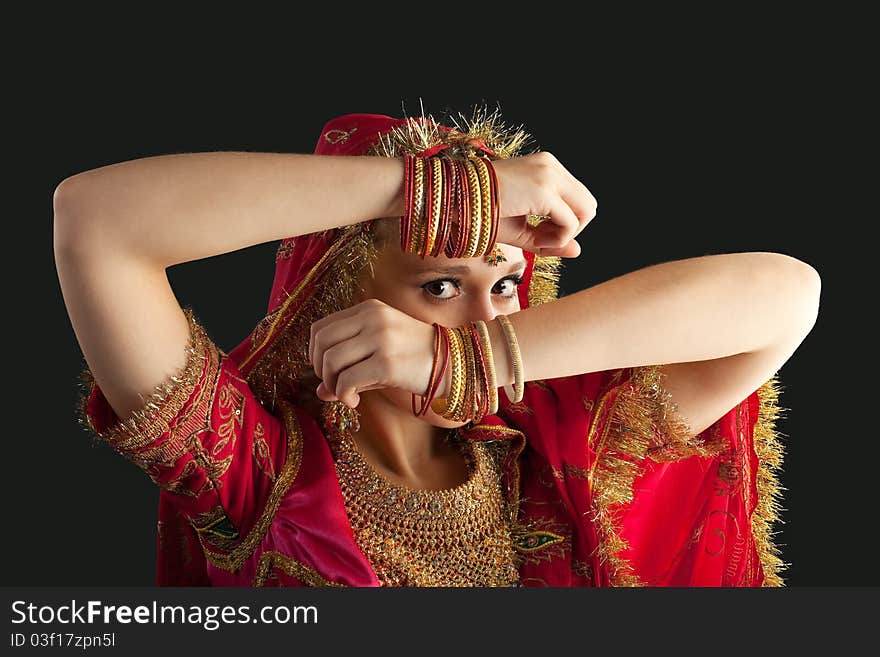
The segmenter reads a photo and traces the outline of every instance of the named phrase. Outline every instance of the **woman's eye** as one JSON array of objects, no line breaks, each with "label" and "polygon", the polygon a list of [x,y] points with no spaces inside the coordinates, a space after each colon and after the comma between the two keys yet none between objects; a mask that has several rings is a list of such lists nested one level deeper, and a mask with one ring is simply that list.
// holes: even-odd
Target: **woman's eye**
[{"label": "woman's eye", "polygon": [[[457,279],[439,279],[427,283],[421,286],[432,301],[441,302],[449,301],[457,297],[462,283]],[[495,294],[507,299],[511,299],[517,296],[517,287],[521,284],[523,280],[521,276],[509,276],[496,284],[492,291]]]},{"label": "woman's eye", "polygon": [[516,294],[516,289],[521,281],[513,278],[507,278],[501,280],[495,287],[499,289],[498,294],[505,296],[512,296]]},{"label": "woman's eye", "polygon": [[456,289],[458,288],[458,283],[451,279],[440,280],[432,281],[422,286],[430,296],[443,300],[447,300],[454,297],[450,296],[446,296]]}]

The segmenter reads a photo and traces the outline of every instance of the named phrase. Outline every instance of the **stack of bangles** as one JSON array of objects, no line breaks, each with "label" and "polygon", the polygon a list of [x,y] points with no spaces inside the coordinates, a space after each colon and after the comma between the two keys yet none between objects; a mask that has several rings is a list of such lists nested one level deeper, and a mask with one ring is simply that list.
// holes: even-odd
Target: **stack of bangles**
[{"label": "stack of bangles", "polygon": [[[435,322],[435,342],[434,359],[426,396],[418,395],[422,399],[421,408],[416,408],[416,394],[412,394],[412,411],[417,417],[424,415],[429,407],[437,414],[452,421],[480,421],[484,415],[498,413],[498,389],[490,338],[485,322],[476,320],[460,327],[444,327]],[[515,377],[513,391],[508,384],[503,387],[511,403],[522,401],[524,389],[522,360],[514,329],[507,316],[499,314],[496,319],[502,327],[506,339]],[[449,368],[449,388],[446,398],[436,398],[447,370]]]},{"label": "stack of bangles", "polygon": [[436,156],[424,158],[411,155],[404,155],[404,213],[400,219],[400,235],[401,247],[404,252],[418,254],[422,257],[446,255],[451,258],[482,257],[494,248],[498,232],[499,212],[498,180],[493,165],[488,158],[449,159]]}]

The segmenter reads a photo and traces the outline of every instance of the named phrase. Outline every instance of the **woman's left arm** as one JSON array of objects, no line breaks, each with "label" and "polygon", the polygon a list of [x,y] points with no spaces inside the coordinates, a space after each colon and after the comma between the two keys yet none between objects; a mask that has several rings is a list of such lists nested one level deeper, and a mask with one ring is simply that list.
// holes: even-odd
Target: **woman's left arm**
[{"label": "woman's left arm", "polygon": [[[820,276],[812,266],[782,253],[750,252],[698,257],[649,266],[547,303],[509,315],[520,346],[526,380],[546,379],[606,370],[647,365],[662,365],[666,390],[695,435],[702,432],[776,373],[812,329],[817,317],[821,286]],[[498,322],[488,322],[499,386],[513,383],[513,372],[503,333]]]}]

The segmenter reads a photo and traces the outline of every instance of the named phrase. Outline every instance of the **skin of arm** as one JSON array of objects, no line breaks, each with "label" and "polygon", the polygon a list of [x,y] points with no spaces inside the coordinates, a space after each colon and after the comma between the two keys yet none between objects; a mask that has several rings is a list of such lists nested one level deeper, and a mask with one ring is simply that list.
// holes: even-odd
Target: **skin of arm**
[{"label": "skin of arm", "polygon": [[[403,162],[391,158],[224,152],[160,156],[125,162],[81,173],[64,180],[55,191],[54,245],[57,271],[71,322],[91,371],[117,415],[124,417],[143,404],[143,396],[184,364],[188,325],[167,278],[166,267],[275,240],[402,212]],[[775,372],[808,333],[817,315],[819,276],[809,265],[778,253],[726,254],[666,263],[633,272],[545,305],[510,315],[520,342],[527,379],[550,378],[619,367],[666,363],[667,386],[695,432],[717,419]],[[496,322],[489,322],[499,386],[514,382],[504,339]]]},{"label": "skin of arm", "polygon": [[[820,276],[812,266],[782,253],[750,252],[706,256],[657,264],[615,278],[547,304],[525,309],[509,316],[518,338],[526,380],[553,378],[595,371],[654,364],[662,365],[665,387],[695,436],[707,428],[777,372],[811,330],[817,318],[821,286]],[[499,387],[515,381],[507,343],[499,322],[488,322]]]},{"label": "skin of arm", "polygon": [[99,253],[111,248],[163,268],[297,235],[321,231],[377,217],[394,216],[402,214],[403,160],[392,158],[237,152],[216,152],[165,155],[122,162],[81,173],[64,180],[55,192],[55,215],[64,214],[62,225],[57,224],[56,237]]},{"label": "skin of arm", "polygon": [[67,177],[54,191],[54,257],[66,308],[86,362],[112,408],[121,419],[142,406],[145,395],[185,365],[185,346],[189,336],[187,321],[168,281],[166,267],[241,249],[249,246],[402,212],[403,161],[389,158],[260,153],[220,152],[157,156],[118,163]]}]

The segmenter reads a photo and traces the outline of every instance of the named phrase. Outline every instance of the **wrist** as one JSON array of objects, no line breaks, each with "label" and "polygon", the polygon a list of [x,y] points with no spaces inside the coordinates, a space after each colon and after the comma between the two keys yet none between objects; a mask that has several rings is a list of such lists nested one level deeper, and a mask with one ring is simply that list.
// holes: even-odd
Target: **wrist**
[{"label": "wrist", "polygon": [[381,186],[385,191],[386,202],[384,211],[380,218],[391,217],[400,217],[404,212],[404,162],[402,158],[392,158],[376,157],[377,163],[381,168],[378,175]]},{"label": "wrist", "polygon": [[509,347],[502,327],[497,319],[492,319],[494,320],[485,322],[490,341],[495,369],[496,379],[496,384],[499,389],[514,382],[514,376],[512,364],[509,354]]}]

